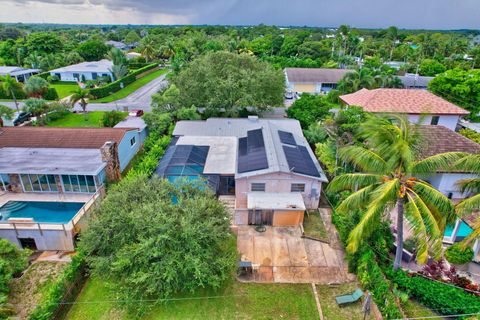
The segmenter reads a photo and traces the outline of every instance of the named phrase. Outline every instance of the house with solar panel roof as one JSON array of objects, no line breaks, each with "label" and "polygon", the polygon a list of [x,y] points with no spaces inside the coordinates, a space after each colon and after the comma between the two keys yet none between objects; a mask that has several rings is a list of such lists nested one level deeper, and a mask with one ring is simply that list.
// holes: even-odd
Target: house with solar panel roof
[{"label": "house with solar panel roof", "polygon": [[233,222],[238,225],[294,226],[302,223],[305,210],[318,208],[322,185],[327,179],[314,154],[303,135],[300,123],[293,119],[265,119],[252,116],[243,119],[211,118],[205,121],[179,121],[173,132],[174,139],[156,169],[156,174],[172,182],[180,178],[195,179],[204,178],[212,190],[219,196],[233,198],[234,210]]}]

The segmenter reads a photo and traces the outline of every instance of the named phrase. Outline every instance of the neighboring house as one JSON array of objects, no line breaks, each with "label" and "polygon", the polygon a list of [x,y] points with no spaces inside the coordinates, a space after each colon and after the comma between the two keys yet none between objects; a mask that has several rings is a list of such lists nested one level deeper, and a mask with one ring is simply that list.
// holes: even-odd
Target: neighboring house
[{"label": "neighboring house", "polygon": [[138,130],[138,134],[140,146],[141,144],[142,146],[145,140],[148,135],[147,125],[141,117],[133,116],[128,116],[123,120],[113,127],[116,128],[134,128]]},{"label": "neighboring house", "polygon": [[287,90],[294,92],[305,93],[325,94],[336,88],[338,83],[342,80],[346,73],[350,72],[353,70],[345,69],[312,68],[285,68]]},{"label": "neighboring house", "polygon": [[138,58],[142,57],[142,54],[135,52],[127,52],[129,53],[125,53],[127,54],[125,55],[128,60],[136,58]]},{"label": "neighboring house", "polygon": [[205,121],[179,121],[173,132],[174,140],[159,163],[156,173],[172,182],[182,177],[192,179],[205,178],[212,190],[219,196],[235,196],[233,222],[237,225],[255,225],[294,226],[302,223],[305,210],[318,208],[322,182],[328,181],[309,145],[303,135],[299,122],[291,119],[262,119],[252,116],[246,119],[211,118]]},{"label": "neighboring house", "polygon": [[416,123],[436,125],[442,125],[455,132],[455,130],[460,118],[469,114],[469,112],[457,106],[452,103],[425,90],[407,89],[376,89],[370,90],[366,89],[362,89],[354,93],[340,96],[339,98],[344,104],[362,107],[364,111],[375,113],[396,113],[407,114],[411,123]]},{"label": "neighboring house", "polygon": [[428,85],[429,82],[435,78],[433,77],[421,76],[417,74],[410,74],[408,73],[403,76],[398,76],[398,77],[402,82],[405,89],[427,89]]},{"label": "neighboring house", "polygon": [[[425,126],[419,126],[419,132],[425,141],[421,151],[422,158],[424,158],[438,154],[448,152],[480,153],[480,145],[461,135],[442,126]],[[448,171],[441,171],[434,175],[423,178],[429,183],[449,198],[456,203],[472,195],[461,192],[458,185],[459,180],[468,179],[479,177],[477,175],[453,170]],[[444,234],[444,243],[451,244],[463,240],[467,235],[471,233],[474,220],[469,217],[462,219],[457,219],[455,224],[447,227]],[[480,261],[480,241],[477,240],[474,245],[475,260]]]},{"label": "neighboring house", "polygon": [[469,122],[465,120],[461,120],[458,124],[459,126],[459,130],[463,128],[469,129],[474,131],[478,133],[480,133],[480,123]]},{"label": "neighboring house", "polygon": [[57,76],[61,81],[76,82],[80,82],[97,79],[99,77],[109,77],[113,82],[114,77],[111,71],[113,64],[112,62],[106,59],[104,59],[99,61],[85,62],[80,63],[56,69],[48,71],[51,76]]},{"label": "neighboring house", "polygon": [[83,217],[90,207],[103,192],[105,181],[118,181],[122,172],[140,148],[139,130],[132,128],[51,128],[29,127],[0,128],[0,237],[8,239],[22,247],[30,247],[41,250],[74,250],[74,236],[86,226]]},{"label": "neighboring house", "polygon": [[126,51],[131,49],[128,45],[122,42],[110,40],[105,42],[105,45],[114,47],[118,49]]},{"label": "neighboring house", "polygon": [[24,82],[30,77],[41,72],[41,70],[39,69],[33,69],[14,66],[0,66],[0,76],[4,76],[9,75],[15,78],[17,82]]},{"label": "neighboring house", "polygon": [[388,61],[383,63],[385,64],[383,65],[389,66],[389,67],[394,69],[399,70],[404,66],[406,65],[406,63],[402,61]]}]

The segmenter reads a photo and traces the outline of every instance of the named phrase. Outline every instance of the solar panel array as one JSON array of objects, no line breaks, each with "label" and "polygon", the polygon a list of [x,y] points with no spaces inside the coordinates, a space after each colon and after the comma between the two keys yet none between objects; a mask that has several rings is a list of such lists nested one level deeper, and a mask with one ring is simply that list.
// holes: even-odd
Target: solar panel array
[{"label": "solar panel array", "polygon": [[278,133],[280,140],[283,144],[286,144],[296,146],[296,142],[292,133],[284,131],[280,131],[279,129]]},{"label": "solar panel array", "polygon": [[268,163],[266,155],[265,145],[263,136],[262,129],[253,130],[247,131],[247,137],[239,138],[238,157],[238,172],[241,173],[254,171],[268,168]]},{"label": "solar panel array", "polygon": [[320,174],[315,164],[306,147],[297,145],[294,139],[292,134],[288,135],[287,136],[288,132],[279,131],[279,135],[280,139],[283,144],[283,148],[290,171],[297,173],[311,176],[320,177]]}]

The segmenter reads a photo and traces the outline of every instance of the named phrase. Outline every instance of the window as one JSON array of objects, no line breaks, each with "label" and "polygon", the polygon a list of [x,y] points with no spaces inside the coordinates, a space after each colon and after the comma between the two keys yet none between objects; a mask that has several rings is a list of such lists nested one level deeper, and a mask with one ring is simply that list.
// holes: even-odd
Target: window
[{"label": "window", "polygon": [[252,183],[251,186],[251,191],[257,191],[264,192],[265,190],[265,183]]},{"label": "window", "polygon": [[305,190],[305,184],[297,183],[293,183],[291,186],[291,192],[304,192]]},{"label": "window", "polygon": [[21,174],[20,177],[24,192],[57,192],[58,189],[54,175],[30,174]]},{"label": "window", "polygon": [[432,116],[431,123],[431,125],[438,125],[439,121],[440,116],[439,118],[439,116]]},{"label": "window", "polygon": [[136,142],[136,141],[135,137],[132,137],[130,141],[131,146],[134,146]]},{"label": "window", "polygon": [[77,80],[78,82],[80,79],[80,77],[78,73],[73,73],[73,78]]},{"label": "window", "polygon": [[75,175],[62,175],[62,180],[65,193],[96,193],[96,184],[93,176]]}]

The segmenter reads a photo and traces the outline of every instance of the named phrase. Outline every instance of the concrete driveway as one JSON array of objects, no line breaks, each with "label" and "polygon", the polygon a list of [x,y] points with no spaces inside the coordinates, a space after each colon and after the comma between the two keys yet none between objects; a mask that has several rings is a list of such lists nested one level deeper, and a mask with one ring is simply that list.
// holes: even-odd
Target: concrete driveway
[{"label": "concrete driveway", "polygon": [[[150,107],[152,95],[159,91],[162,88],[167,85],[167,81],[165,79],[166,74],[164,74],[145,85],[132,93],[123,99],[108,103],[92,103],[88,104],[87,109],[89,111],[103,111],[118,110],[122,111],[127,106],[129,110],[134,109],[141,109],[145,111],[149,111],[152,109]],[[12,102],[0,102],[0,103],[9,107],[15,110],[15,104]],[[75,110],[81,110],[80,105],[76,103]],[[19,107],[22,108],[24,102],[20,102]]]},{"label": "concrete driveway", "polygon": [[249,261],[258,266],[258,271],[254,273],[252,281],[257,282],[300,283],[318,283],[322,284],[351,282],[353,278],[347,272],[343,250],[332,248],[329,244],[301,237],[301,231],[299,227],[268,227],[264,233],[258,232],[252,226],[238,226],[237,247],[244,261]]}]

